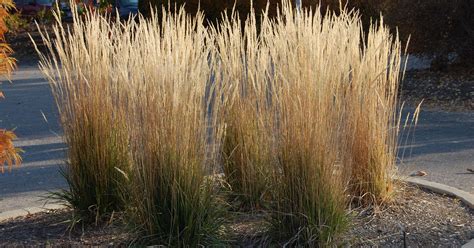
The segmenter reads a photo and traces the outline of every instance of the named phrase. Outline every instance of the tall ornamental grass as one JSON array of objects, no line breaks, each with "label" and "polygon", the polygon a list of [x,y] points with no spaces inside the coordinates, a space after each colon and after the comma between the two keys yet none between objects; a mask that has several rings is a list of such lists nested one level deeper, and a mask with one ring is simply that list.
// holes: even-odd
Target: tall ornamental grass
[{"label": "tall ornamental grass", "polygon": [[50,53],[42,57],[41,66],[49,80],[59,108],[69,154],[65,174],[70,189],[62,194],[78,212],[101,216],[120,210],[146,244],[187,247],[221,245],[222,221],[221,199],[215,186],[215,174],[222,171],[235,199],[245,208],[256,209],[263,207],[271,212],[272,232],[278,240],[289,246],[323,246],[336,244],[348,221],[345,211],[353,198],[364,204],[381,203],[390,199],[394,172],[399,120],[397,97],[398,86],[402,71],[400,43],[382,23],[374,25],[365,34],[357,12],[341,10],[338,14],[309,9],[295,10],[289,2],[283,2],[276,18],[270,18],[268,12],[258,13],[252,12],[246,20],[239,19],[239,15],[224,16],[219,24],[206,28],[202,14],[192,17],[182,9],[173,12],[164,9],[159,17],[154,12],[148,20],[138,16],[138,21],[118,21],[90,12],[80,19],[75,15],[75,22],[69,30],[59,23],[54,29],[54,38],[42,34]]},{"label": "tall ornamental grass", "polygon": [[[397,108],[397,91],[402,69],[400,43],[397,37],[393,37],[383,23],[371,26],[367,34],[362,31],[362,26],[358,12],[343,10],[337,16],[331,12],[322,15],[320,10],[303,9],[299,12],[293,9],[289,3],[284,4],[276,19],[270,18],[264,12],[262,20],[256,22],[253,12],[243,26],[237,18],[224,20],[220,25],[221,30],[216,39],[224,77],[228,101],[225,105],[225,115],[226,131],[222,150],[231,156],[224,156],[224,170],[226,178],[237,194],[261,196],[256,189],[272,189],[273,213],[272,223],[277,237],[286,239],[290,245],[325,245],[333,243],[344,229],[347,219],[345,211],[351,199],[362,199],[364,203],[380,203],[389,199],[392,190],[399,119]],[[263,171],[259,175],[253,171]]]},{"label": "tall ornamental grass", "polygon": [[333,243],[344,229],[347,219],[345,210],[347,206],[347,190],[351,162],[349,158],[351,146],[345,136],[350,132],[348,114],[345,98],[350,85],[350,73],[355,53],[359,50],[361,33],[357,17],[343,13],[339,16],[329,13],[322,17],[319,10],[314,11],[307,9],[297,12],[286,3],[275,21],[263,21],[262,38],[268,48],[274,70],[271,77],[272,107],[273,115],[276,120],[271,132],[275,135],[274,151],[275,160],[274,177],[276,188],[276,206],[272,218],[273,230],[277,237],[287,240],[286,245],[324,246]]},{"label": "tall ornamental grass", "polygon": [[213,42],[203,24],[203,16],[190,17],[182,9],[175,13],[165,13],[160,24],[154,15],[151,20],[140,19],[126,48],[126,62],[120,62],[121,66],[116,72],[124,76],[117,80],[128,83],[128,90],[131,97],[127,108],[130,118],[131,147],[134,164],[130,194],[131,207],[129,211],[131,220],[141,229],[143,235],[150,237],[153,243],[162,244],[173,247],[193,247],[219,244],[218,238],[222,222],[221,211],[214,189],[212,178],[214,167],[216,142],[221,131],[216,121],[218,102],[213,103],[212,99],[222,99],[214,92],[215,87],[211,85],[211,72],[214,56],[212,46]]},{"label": "tall ornamental grass", "polygon": [[[65,175],[70,188],[61,195],[76,209],[83,211],[93,209],[102,214],[117,210],[125,210],[125,218],[142,239],[138,242],[173,246],[192,247],[217,243],[221,224],[220,209],[214,194],[214,186],[208,176],[213,174],[216,143],[221,132],[216,121],[218,104],[211,104],[214,87],[210,84],[213,44],[203,24],[202,14],[192,18],[182,10],[165,14],[161,22],[154,15],[149,21],[140,17],[138,22],[131,21],[123,22],[89,12],[81,20],[75,12],[71,31],[59,22],[54,29],[54,38],[42,34],[51,54],[42,58],[42,69],[50,81],[59,109],[67,144],[69,161],[65,170]],[[207,140],[210,135],[216,137],[214,143]]]},{"label": "tall ornamental grass", "polygon": [[272,122],[268,117],[268,104],[266,80],[268,76],[269,62],[268,49],[259,42],[256,20],[254,12],[243,25],[235,12],[231,17],[225,16],[221,25],[214,29],[214,34],[216,41],[218,64],[216,68],[216,79],[223,87],[222,91],[225,97],[221,119],[225,124],[225,131],[221,149],[222,165],[225,178],[232,192],[233,199],[240,203],[237,207],[249,210],[255,210],[268,207],[271,192],[271,142],[272,134],[268,132],[268,124]]},{"label": "tall ornamental grass", "polygon": [[344,138],[351,141],[351,162],[352,166],[351,185],[351,193],[361,201],[367,204],[379,204],[390,200],[393,189],[393,179],[396,173],[397,146],[400,122],[400,107],[398,103],[398,97],[399,85],[403,72],[400,41],[397,36],[392,36],[389,32],[388,28],[384,26],[383,21],[379,24],[373,24],[364,36],[362,48],[351,66],[351,83],[346,101],[347,107],[350,111],[349,119],[351,132]]},{"label": "tall ornamental grass", "polygon": [[50,83],[58,108],[65,141],[68,147],[66,165],[62,171],[70,187],[57,195],[61,198],[65,199],[82,221],[98,220],[116,211],[123,210],[125,205],[121,193],[125,180],[123,173],[130,171],[130,162],[129,135],[127,131],[126,112],[120,106],[128,100],[122,82],[113,79],[115,71],[114,66],[121,57],[114,53],[115,42],[120,36],[119,26],[107,22],[97,14],[88,13],[82,21],[74,11],[74,22],[70,28],[66,28],[60,21],[54,26],[52,36],[47,33],[42,34],[43,40],[48,48],[49,53],[41,57],[40,67]]}]

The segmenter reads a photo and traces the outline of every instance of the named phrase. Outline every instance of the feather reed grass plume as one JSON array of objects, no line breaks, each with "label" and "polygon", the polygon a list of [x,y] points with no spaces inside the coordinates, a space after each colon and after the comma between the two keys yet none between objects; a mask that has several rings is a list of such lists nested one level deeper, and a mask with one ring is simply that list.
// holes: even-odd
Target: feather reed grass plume
[{"label": "feather reed grass plume", "polygon": [[272,121],[268,111],[268,97],[269,89],[266,84],[270,67],[268,48],[261,44],[257,27],[255,14],[253,11],[242,27],[241,21],[236,13],[223,17],[223,22],[214,31],[219,62],[216,73],[216,79],[224,88],[222,90],[225,97],[221,120],[225,123],[226,127],[221,150],[223,161],[223,172],[232,192],[233,199],[240,203],[238,207],[248,210],[266,208],[270,199],[271,179],[271,134],[268,127]]},{"label": "feather reed grass plume", "polygon": [[129,135],[127,128],[126,118],[128,114],[123,105],[129,100],[126,87],[123,81],[116,80],[117,66],[123,58],[121,54],[117,54],[117,44],[124,37],[119,23],[114,23],[96,13],[87,13],[84,20],[79,19],[78,13],[74,11],[74,22],[71,28],[67,28],[59,20],[53,29],[53,38],[47,33],[42,34],[43,40],[50,52],[41,56],[40,66],[49,81],[58,107],[65,140],[68,147],[67,153],[68,157],[63,173],[69,185],[69,189],[59,193],[58,197],[65,199],[76,212],[79,219],[86,221],[97,221],[101,218],[110,214],[114,211],[123,210],[125,205],[121,195],[121,191],[126,179],[122,173],[130,171],[130,162]]},{"label": "feather reed grass plume", "polygon": [[[210,104],[214,88],[210,83],[213,43],[203,25],[203,16],[190,17],[182,9],[172,13],[165,11],[160,23],[154,13],[148,21],[139,16],[138,22],[130,21],[124,23],[89,11],[81,18],[74,12],[74,23],[70,31],[59,22],[54,29],[54,39],[43,33],[43,38],[51,55],[42,57],[41,67],[50,82],[59,108],[67,144],[69,161],[64,172],[70,189],[61,195],[77,210],[99,209],[101,215],[118,210],[125,210],[126,218],[144,240],[139,242],[172,246],[191,247],[217,243],[221,224],[220,209],[214,194],[214,186],[207,176],[213,174],[214,146],[221,132],[216,121],[218,104]],[[215,137],[215,142],[209,142],[209,136]]]},{"label": "feather reed grass plume", "polygon": [[[174,11],[164,8],[159,17],[154,12],[149,19],[122,22],[90,12],[80,19],[76,12],[71,30],[59,23],[54,29],[54,38],[42,34],[51,55],[42,55],[41,67],[51,84],[59,109],[69,151],[69,159],[65,174],[70,187],[62,195],[78,212],[102,216],[118,210],[125,210],[126,219],[135,227],[144,243],[177,246],[221,245],[222,212],[213,179],[217,169],[221,169],[236,198],[247,208],[265,208],[270,210],[274,235],[288,246],[323,246],[335,244],[347,222],[346,210],[352,196],[367,204],[383,202],[390,199],[395,161],[399,119],[397,98],[398,84],[402,73],[400,43],[383,24],[373,25],[367,33],[363,32],[359,15],[355,12],[342,10],[337,14],[308,9],[296,11],[289,2],[283,2],[276,18],[270,18],[266,11],[258,21],[254,12],[243,22],[237,15],[224,16],[222,22],[206,29],[202,13],[192,17],[182,9]],[[222,168],[218,168],[216,162],[221,158]]]},{"label": "feather reed grass plume", "polygon": [[133,208],[130,209],[132,220],[156,243],[177,247],[195,247],[201,245],[215,245],[220,242],[218,238],[222,220],[221,211],[214,189],[212,178],[214,173],[215,149],[221,131],[216,120],[219,103],[211,100],[222,98],[214,93],[214,88],[211,84],[211,70],[213,65],[212,40],[203,24],[203,16],[190,17],[181,9],[174,13],[165,12],[161,23],[157,22],[154,13],[151,20],[140,20],[135,29],[126,64],[121,62],[125,76],[122,80],[129,82],[128,90],[132,97],[128,105],[130,132],[133,138],[131,144],[134,166],[130,195]]}]

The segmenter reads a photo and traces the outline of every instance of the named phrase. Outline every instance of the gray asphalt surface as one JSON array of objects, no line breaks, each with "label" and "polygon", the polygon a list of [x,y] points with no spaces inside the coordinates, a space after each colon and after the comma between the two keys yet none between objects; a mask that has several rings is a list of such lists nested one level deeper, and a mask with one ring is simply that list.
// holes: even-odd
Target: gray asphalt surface
[{"label": "gray asphalt surface", "polygon": [[22,155],[23,163],[20,168],[15,168],[9,173],[0,174],[0,212],[21,209],[27,207],[41,207],[46,201],[43,197],[49,192],[65,186],[64,180],[59,173],[59,166],[63,164],[65,153],[65,146],[62,141],[57,111],[48,83],[34,64],[29,65],[20,65],[13,75],[11,84],[4,80],[0,86],[6,97],[5,99],[0,99],[0,128],[14,129],[19,139],[14,143],[25,151]]},{"label": "gray asphalt surface", "polygon": [[[59,172],[59,167],[64,164],[65,154],[65,146],[61,138],[61,129],[58,123],[57,110],[48,84],[35,65],[21,65],[12,78],[13,84],[3,83],[1,87],[7,98],[0,101],[0,127],[10,129],[16,128],[16,134],[20,137],[15,144],[26,151],[23,155],[24,163],[20,168],[16,168],[10,173],[0,174],[0,212],[25,208],[42,206],[46,201],[43,197],[50,191],[66,187],[65,182]],[[425,170],[428,174],[425,179],[447,184],[469,192],[474,193],[474,174],[468,174],[466,168],[474,168],[474,112],[468,113],[452,113],[436,111],[423,111],[420,116],[419,122],[415,133],[408,139],[408,145],[400,146],[400,153],[403,157],[399,164],[400,171],[406,175],[418,170]]]},{"label": "gray asphalt surface", "polygon": [[422,170],[429,174],[422,179],[424,179],[449,185],[474,194],[474,173],[468,173],[467,168],[474,169],[474,112],[454,112],[432,111],[422,111],[420,115],[419,121],[414,133],[410,131],[410,136],[406,145],[402,142],[399,150],[401,161],[399,166],[400,170],[403,174],[408,175],[415,171]]}]

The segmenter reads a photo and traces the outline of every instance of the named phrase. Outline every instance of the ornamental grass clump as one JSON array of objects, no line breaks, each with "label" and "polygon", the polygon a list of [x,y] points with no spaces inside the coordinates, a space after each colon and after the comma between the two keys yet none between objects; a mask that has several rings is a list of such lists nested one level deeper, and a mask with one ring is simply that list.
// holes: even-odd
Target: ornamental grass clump
[{"label": "ornamental grass clump", "polygon": [[126,113],[121,105],[129,99],[124,94],[124,83],[114,79],[115,67],[117,56],[114,52],[115,43],[120,37],[120,31],[118,25],[111,24],[104,18],[95,13],[88,13],[84,20],[80,20],[74,11],[74,22],[69,29],[58,20],[54,27],[52,37],[47,33],[42,34],[43,40],[50,53],[41,55],[40,67],[50,83],[52,91],[58,107],[61,123],[63,128],[65,141],[68,147],[66,165],[62,170],[69,188],[55,195],[67,202],[75,211],[75,215],[82,221],[98,221],[116,211],[124,210],[125,204],[121,192],[126,179],[123,174],[130,170],[130,162],[129,135],[126,128]]},{"label": "ornamental grass clump", "polygon": [[344,229],[347,221],[346,210],[348,200],[346,196],[350,169],[350,144],[345,137],[351,130],[347,119],[349,110],[346,105],[345,97],[350,86],[350,74],[353,57],[360,48],[360,25],[355,15],[344,14],[337,16],[329,12],[323,16],[319,10],[313,11],[306,8],[297,13],[287,2],[275,21],[263,21],[262,38],[268,48],[273,69],[271,80],[273,116],[276,120],[272,128],[275,142],[273,147],[275,159],[274,178],[276,190],[275,199],[275,210],[272,216],[273,231],[279,239],[284,239],[287,245],[322,246],[333,244]]},{"label": "ornamental grass clump", "polygon": [[230,187],[232,200],[238,202],[236,207],[247,210],[256,210],[266,208],[270,199],[271,179],[271,142],[272,134],[268,133],[268,126],[272,121],[268,114],[268,89],[266,83],[268,76],[270,65],[268,50],[265,46],[259,43],[255,14],[252,12],[242,28],[241,20],[235,12],[231,17],[225,16],[222,23],[214,31],[218,56],[219,66],[216,66],[216,78],[223,87],[225,98],[221,119],[226,125],[221,151],[222,163],[225,180]]},{"label": "ornamental grass clump", "polygon": [[[215,151],[221,131],[216,120],[218,105],[210,102],[215,88],[210,84],[213,44],[203,24],[202,14],[192,18],[182,10],[172,13],[163,10],[161,23],[154,14],[148,21],[139,17],[139,22],[129,21],[123,22],[88,11],[81,19],[74,12],[74,22],[71,31],[59,23],[54,29],[55,39],[44,33],[43,37],[51,55],[42,57],[42,69],[50,81],[59,108],[68,148],[69,161],[65,170],[70,189],[61,195],[77,210],[99,209],[101,213],[124,209],[124,218],[135,230],[141,243],[183,247],[215,244],[220,242],[218,238],[221,225],[221,210],[215,196],[214,183],[211,177],[214,172]],[[210,143],[209,136],[214,137]]]},{"label": "ornamental grass clump", "polygon": [[361,21],[357,12],[342,10],[336,15],[331,12],[322,15],[320,10],[303,9],[299,11],[294,10],[289,3],[283,3],[283,8],[276,19],[263,18],[259,43],[262,51],[268,50],[271,67],[263,88],[269,89],[267,105],[271,122],[266,122],[271,135],[273,160],[275,210],[272,221],[275,232],[279,237],[287,239],[287,244],[298,245],[322,246],[332,244],[344,229],[347,219],[345,211],[348,203],[354,198],[361,199],[364,204],[379,203],[390,199],[395,163],[399,120],[400,115],[397,109],[398,86],[402,72],[401,47],[398,37],[392,36],[383,24],[373,25],[367,33],[363,32]]},{"label": "ornamental grass clump", "polygon": [[222,223],[221,196],[217,195],[217,173],[222,172],[234,199],[241,203],[241,209],[266,209],[269,213],[275,240],[290,246],[335,246],[348,221],[346,210],[353,198],[364,204],[380,203],[390,199],[395,161],[399,119],[397,107],[397,92],[402,70],[400,43],[383,24],[372,26],[365,34],[358,13],[342,10],[337,14],[308,9],[295,10],[289,2],[283,2],[276,18],[270,18],[267,11],[260,14],[251,13],[243,24],[236,13],[223,17],[221,23],[205,28],[203,15],[189,16],[182,8],[173,12],[164,8],[159,16],[154,12],[149,19],[139,17],[129,21],[121,21],[88,12],[81,18],[74,12],[74,22],[69,30],[59,22],[54,29],[54,37],[42,34],[50,53],[42,56],[41,66],[49,80],[58,105],[68,149],[68,163],[64,171],[70,189],[61,194],[79,213],[97,218],[123,209],[125,221],[134,227],[140,244],[186,247],[221,245]]},{"label": "ornamental grass clump", "polygon": [[211,73],[215,58],[212,47],[213,42],[203,24],[203,15],[192,17],[186,14],[183,8],[173,14],[163,10],[162,20],[159,24],[155,15],[149,20],[140,19],[134,30],[126,56],[127,60],[117,72],[124,76],[121,80],[128,82],[131,98],[128,104],[128,108],[131,139],[130,145],[134,167],[131,175],[130,206],[129,212],[132,223],[138,227],[142,237],[148,237],[146,243],[167,245],[173,247],[190,247],[219,245],[222,220],[222,212],[215,189],[213,178],[216,157],[215,152],[221,131],[220,125],[216,120],[220,103],[212,99],[223,99],[211,84]]},{"label": "ornamental grass clump", "polygon": [[388,28],[384,26],[382,20],[380,24],[372,25],[363,39],[363,46],[352,67],[351,74],[351,86],[348,90],[348,96],[346,101],[347,107],[350,111],[349,121],[351,126],[351,131],[346,138],[351,141],[351,162],[352,166],[351,181],[351,194],[366,204],[380,204],[390,200],[393,190],[393,180],[396,173],[396,162],[401,110],[398,100],[399,83],[403,73],[401,44],[397,36],[391,35]]}]

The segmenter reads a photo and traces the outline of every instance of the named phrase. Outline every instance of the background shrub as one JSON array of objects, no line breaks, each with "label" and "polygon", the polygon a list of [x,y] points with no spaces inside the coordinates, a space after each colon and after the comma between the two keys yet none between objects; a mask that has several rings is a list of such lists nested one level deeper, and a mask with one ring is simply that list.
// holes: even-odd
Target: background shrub
[{"label": "background shrub", "polygon": [[[0,0],[0,75],[8,75],[12,72],[16,65],[16,60],[10,56],[13,52],[10,46],[6,43],[5,38],[5,34],[8,30],[7,20],[9,19],[11,15],[9,11],[15,8],[15,4],[10,0]],[[3,96],[0,90],[0,97]]]}]

